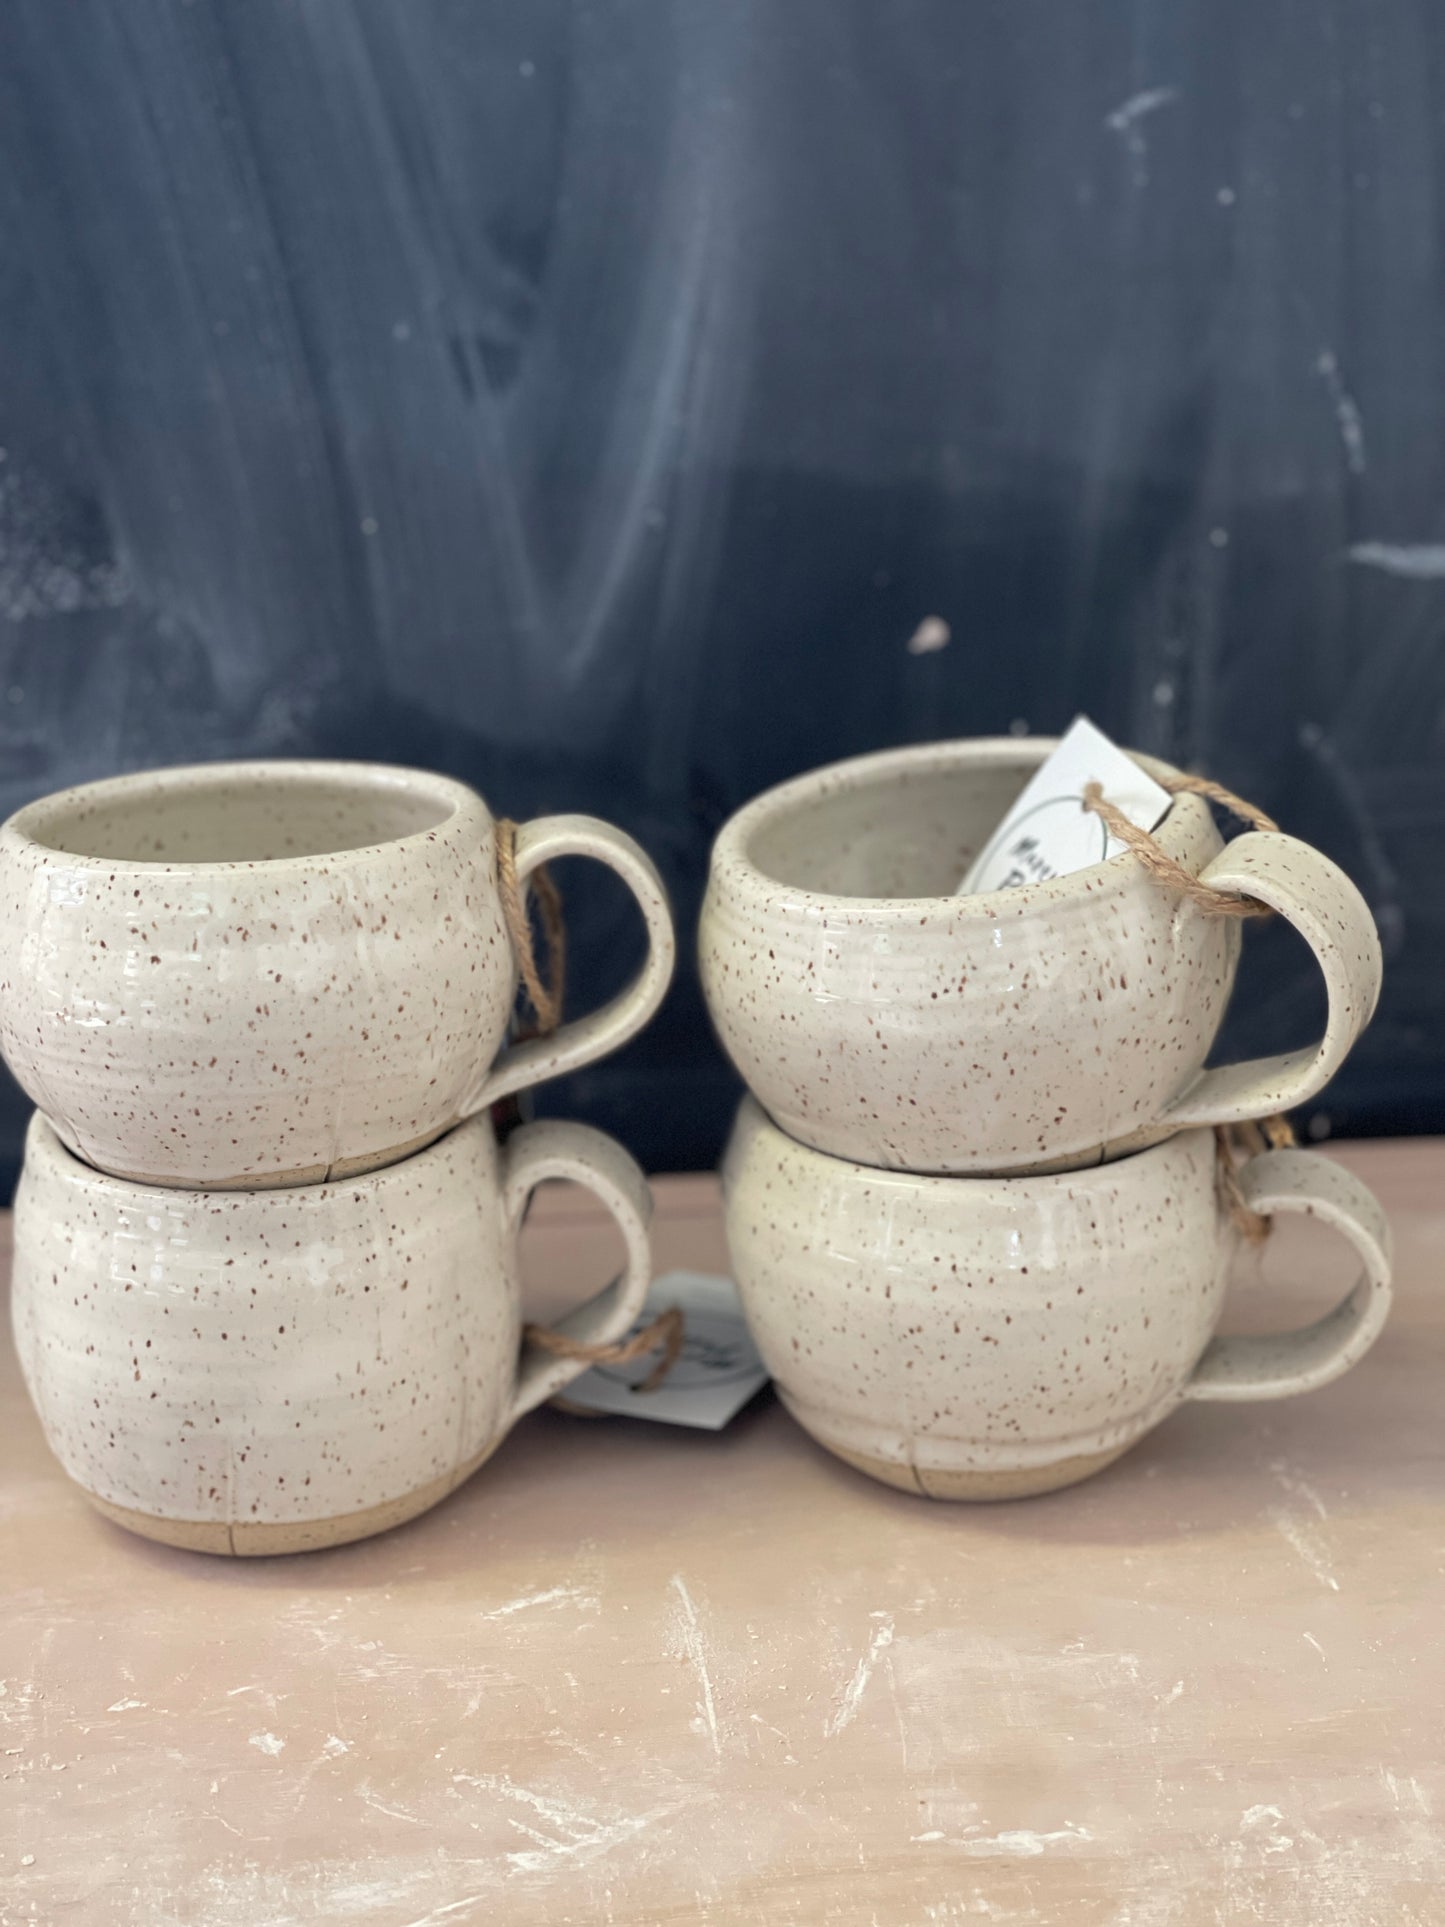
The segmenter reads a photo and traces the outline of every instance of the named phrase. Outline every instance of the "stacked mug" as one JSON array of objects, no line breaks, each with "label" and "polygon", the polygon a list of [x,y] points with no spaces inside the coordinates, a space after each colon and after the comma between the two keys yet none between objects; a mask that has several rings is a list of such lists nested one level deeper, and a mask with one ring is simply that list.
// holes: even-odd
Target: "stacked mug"
[{"label": "stacked mug", "polygon": [[[1153,835],[1163,859],[1149,868],[1132,851],[1049,881],[984,895],[953,894],[1053,742],[1011,738],[947,743],[869,755],[798,778],[753,800],[724,827],[715,845],[699,937],[702,983],[719,1036],[748,1087],[724,1161],[725,1229],[753,1336],[789,1410],[826,1449],[890,1485],[940,1498],[994,1499],[1044,1492],[1098,1472],[1184,1401],[1268,1399],[1320,1387],[1356,1363],[1380,1332],[1390,1299],[1390,1233],[1377,1202],[1335,1162],[1295,1148],[1261,1149],[1240,1168],[1220,1165],[1221,1133],[1305,1103],[1338,1068],[1375,1008],[1381,969],[1377,932],[1359,892],[1326,856],[1283,833],[1253,830],[1225,844],[1203,797],[1179,792]],[[1240,1230],[1292,1211],[1322,1218],[1355,1248],[1363,1271],[1349,1296],[1313,1327],[1272,1337],[1216,1335]],[[1329,1015],[1318,1047],[1205,1069],[1236,976],[1241,926],[1226,910],[1247,898],[1284,916],[1310,945],[1325,979]],[[1171,790],[1179,773],[1141,755],[1139,764]],[[1175,890],[1158,872],[1186,873],[1206,889]]]},{"label": "stacked mug", "polygon": [[[0,1045],[36,1106],[15,1213],[14,1318],[21,1365],[53,1450],[102,1512],[152,1539],[224,1553],[269,1553],[352,1541],[423,1511],[470,1475],[519,1417],[585,1370],[588,1352],[620,1340],[641,1310],[650,1275],[648,1186],[633,1160],[603,1133],[570,1121],[528,1123],[497,1144],[489,1106],[616,1049],[649,1019],[666,990],[675,951],[666,894],[648,857],[621,831],[581,815],[500,826],[474,791],[442,776],[366,764],[267,761],[160,771],[75,788],[27,806],[0,829]],[[537,866],[564,855],[591,855],[617,871],[642,907],[650,951],[638,978],[605,1008],[543,1036],[503,1046],[518,984],[516,904]],[[628,1257],[620,1279],[554,1330],[523,1338],[515,1241],[528,1196],[549,1177],[589,1187],[619,1224]]]}]

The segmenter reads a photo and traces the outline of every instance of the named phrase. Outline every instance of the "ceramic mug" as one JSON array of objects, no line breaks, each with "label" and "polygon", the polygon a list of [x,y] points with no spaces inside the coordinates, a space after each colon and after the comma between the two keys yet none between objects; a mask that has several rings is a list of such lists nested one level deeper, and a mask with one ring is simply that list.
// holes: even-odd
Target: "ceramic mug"
[{"label": "ceramic mug", "polygon": [[[1240,945],[1239,919],[1211,914],[1151,878],[1132,853],[1038,885],[958,898],[953,891],[1053,742],[1012,738],[936,744],[865,756],[808,774],[759,796],[726,824],[715,842],[698,940],[702,983],[713,1021],[731,1060],[772,1117],[803,1144],[866,1164],[926,1172],[995,1173],[1068,1168],[1125,1152],[1193,1124],[1239,1122],[1301,1105],[1330,1079],[1373,1012],[1380,984],[1380,947],[1370,912],[1352,883],[1324,855],[1283,833],[1248,832],[1224,846],[1207,804],[1194,794],[1177,795],[1154,836],[1168,854],[1218,889],[1262,899],[1290,921],[1316,954],[1329,994],[1328,1022],[1318,1047],[1204,1070],[1233,983]],[[1167,765],[1136,756],[1154,776],[1173,776]]]},{"label": "ceramic mug", "polygon": [[1263,1216],[1293,1212],[1322,1218],[1356,1247],[1364,1272],[1352,1292],[1315,1326],[1274,1336],[1215,1336],[1239,1234],[1220,1194],[1214,1132],[1193,1129],[1125,1159],[1069,1173],[999,1179],[912,1176],[836,1160],[793,1142],[746,1098],[727,1150],[723,1174],[727,1239],[750,1328],[787,1408],[826,1449],[889,1485],[943,1499],[1017,1498],[1070,1484],[1103,1468],[1186,1400],[1262,1400],[1324,1386],[1359,1361],[1381,1331],[1391,1300],[1391,1237],[1379,1204],[1355,1176],[1315,1153],[1282,1149],[1255,1156],[1237,1174],[1246,1204]]},{"label": "ceramic mug", "polygon": [[441,775],[374,765],[301,761],[222,764],[134,774],[61,792],[26,806],[0,829],[0,1047],[19,1081],[73,1151],[98,1168],[144,1182],[203,1187],[297,1185],[362,1171],[402,1157],[502,1097],[611,1053],[647,1023],[666,992],[675,951],[666,894],[653,865],[631,837],[593,818],[569,814],[530,822],[516,836],[518,879],[559,856],[587,854],[614,868],[635,895],[647,925],[649,956],[638,978],[603,1009],[498,1054],[515,998],[517,970],[497,889],[494,818],[475,791]]},{"label": "ceramic mug", "polygon": [[213,1193],[141,1187],[84,1167],[39,1115],[32,1121],[15,1209],[13,1314],[20,1365],[51,1447],[69,1475],[106,1516],[154,1540],[213,1553],[270,1554],[345,1543],[392,1527],[437,1503],[487,1459],[519,1418],[586,1370],[586,1363],[523,1345],[516,1241],[528,1197],[543,1179],[569,1178],[594,1192],[619,1226],[628,1253],[621,1278],[558,1326],[580,1343],[609,1343],[625,1333],[642,1308],[650,1277],[648,1186],[634,1161],[611,1139],[581,1123],[546,1121],[520,1127],[499,1150],[489,1118],[477,1117],[410,1159],[362,1177],[298,1189]]}]

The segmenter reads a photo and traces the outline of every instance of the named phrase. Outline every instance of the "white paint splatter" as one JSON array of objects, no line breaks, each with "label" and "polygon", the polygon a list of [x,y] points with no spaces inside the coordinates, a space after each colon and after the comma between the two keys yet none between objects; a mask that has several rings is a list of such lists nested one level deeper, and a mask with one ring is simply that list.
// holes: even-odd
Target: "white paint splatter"
[{"label": "white paint splatter", "polygon": [[1093,1835],[1086,1829],[1066,1821],[1064,1828],[1048,1832],[1037,1832],[1026,1830],[1011,1830],[983,1839],[969,1839],[959,1843],[965,1852],[971,1855],[1034,1857],[1044,1854],[1050,1846],[1092,1841]]},{"label": "white paint splatter", "polygon": [[250,1735],[248,1743],[270,1757],[276,1757],[285,1749],[286,1741],[277,1735],[268,1731]]},{"label": "white paint splatter", "polygon": [[1173,1704],[1182,1697],[1185,1689],[1184,1681],[1180,1680],[1176,1682],[1171,1690],[1160,1702],[1161,1706],[1168,1706]]},{"label": "white paint splatter", "polygon": [[1320,1536],[1307,1522],[1280,1508],[1270,1509],[1267,1515],[1271,1523],[1323,1586],[1334,1592],[1340,1592],[1340,1584],[1331,1567],[1328,1552]]},{"label": "white paint splatter", "polygon": [[20,475],[8,463],[0,472],[0,615],[13,622],[87,610],[122,607],[133,599],[135,585],[125,565],[108,553],[109,541],[102,530],[87,532],[85,509],[80,502],[38,475]]},{"label": "white paint splatter", "polygon": [[113,1713],[146,1708],[146,1703],[133,1698],[128,1698],[112,1703],[106,1710]]},{"label": "white paint splatter", "polygon": [[1284,1834],[1281,1830],[1283,1815],[1278,1807],[1271,1805],[1256,1805],[1246,1810],[1241,1817],[1241,1832],[1259,1832],[1265,1835],[1264,1845],[1267,1853],[1288,1852],[1295,1844],[1292,1837]]},{"label": "white paint splatter", "polygon": [[1180,89],[1175,86],[1163,86],[1140,91],[1131,96],[1104,118],[1103,126],[1121,137],[1130,160],[1134,184],[1142,188],[1148,184],[1148,143],[1142,124],[1149,116],[1170,105],[1180,97]]},{"label": "white paint splatter", "polygon": [[1348,467],[1353,474],[1363,474],[1367,467],[1362,416],[1356,402],[1346,387],[1334,352],[1326,347],[1318,355],[1315,365],[1316,371],[1324,380],[1333,404]]},{"label": "white paint splatter", "polygon": [[336,1735],[328,1735],[322,1747],[322,1753],[325,1757],[334,1758],[339,1757],[350,1751],[348,1744]]},{"label": "white paint splatter", "polygon": [[1302,1635],[1305,1641],[1309,1643],[1322,1657],[1325,1657],[1325,1650],[1314,1635],[1306,1631]]},{"label": "white paint splatter", "polygon": [[711,1678],[697,1613],[693,1600],[681,1575],[674,1575],[670,1581],[671,1588],[677,1594],[681,1609],[678,1618],[678,1629],[684,1654],[694,1669],[700,1688],[700,1706],[715,1756],[721,1758],[722,1750]]},{"label": "white paint splatter", "polygon": [[600,1609],[600,1602],[596,1595],[579,1588],[570,1586],[557,1586],[547,1590],[522,1596],[479,1616],[485,1620],[498,1620],[530,1608],[568,1603],[575,1604],[580,1608],[594,1611]]},{"label": "white paint splatter", "polygon": [[825,1737],[834,1738],[848,1726],[856,1716],[864,1693],[880,1656],[892,1644],[896,1628],[891,1615],[877,1615],[880,1622],[874,1629],[866,1649],[859,1659],[851,1679],[834,1713],[825,1726]]},{"label": "white paint splatter", "polygon": [[1395,544],[1376,541],[1353,544],[1345,553],[1347,561],[1359,565],[1377,568],[1386,573],[1412,580],[1430,580],[1445,577],[1445,544]]},{"label": "white paint splatter", "polygon": [[931,615],[924,618],[910,637],[906,646],[908,653],[915,656],[934,653],[946,647],[951,640],[951,627],[942,617]]},{"label": "white paint splatter", "polygon": [[1175,101],[1181,91],[1175,86],[1164,86],[1140,91],[1131,96],[1105,117],[1104,125],[1114,132],[1126,133],[1142,119]]}]

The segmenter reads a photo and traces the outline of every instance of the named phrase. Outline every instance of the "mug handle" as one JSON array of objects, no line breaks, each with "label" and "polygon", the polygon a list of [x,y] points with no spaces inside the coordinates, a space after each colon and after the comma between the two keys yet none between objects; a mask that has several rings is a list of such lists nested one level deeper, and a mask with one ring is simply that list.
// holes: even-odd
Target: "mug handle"
[{"label": "mug handle", "polygon": [[1256,898],[1284,916],[1307,941],[1323,972],[1329,1001],[1325,1032],[1317,1047],[1204,1070],[1165,1110],[1161,1121],[1172,1128],[1238,1123],[1293,1109],[1315,1095],[1335,1074],[1373,1014],[1381,987],[1382,959],[1378,933],[1366,901],[1346,874],[1320,851],[1279,831],[1251,831],[1238,836],[1200,874],[1200,881],[1224,892]]},{"label": "mug handle", "polygon": [[675,939],[666,889],[648,854],[627,833],[592,816],[563,813],[534,820],[518,829],[515,847],[516,872],[519,885],[540,865],[568,855],[587,855],[604,863],[620,876],[635,896],[646,924],[649,949],[643,967],[632,983],[603,1007],[548,1034],[511,1045],[502,1052],[461,1107],[460,1116],[467,1117],[528,1086],[573,1071],[620,1048],[648,1022],[661,1003],[671,979],[675,958]]},{"label": "mug handle", "polygon": [[1247,1401],[1289,1396],[1325,1385],[1357,1364],[1378,1338],[1392,1303],[1392,1243],[1388,1222],[1378,1201],[1360,1180],[1333,1161],[1307,1151],[1284,1149],[1262,1152],[1238,1171],[1239,1188],[1248,1207],[1266,1217],[1289,1211],[1318,1218],[1340,1231],[1360,1255],[1364,1271],[1352,1291],[1327,1315],[1304,1329],[1277,1334],[1215,1337],[1206,1348],[1183,1394],[1186,1398],[1207,1401]]},{"label": "mug handle", "polygon": [[[551,1329],[585,1346],[605,1346],[623,1337],[642,1312],[651,1278],[650,1222],[653,1202],[647,1181],[634,1159],[613,1139],[593,1127],[572,1121],[544,1120],[517,1127],[502,1149],[501,1201],[509,1237],[518,1238],[530,1194],[546,1179],[570,1179],[596,1195],[621,1230],[626,1246],[626,1262],[618,1280],[569,1313]],[[523,1343],[505,1429],[589,1369],[589,1360],[558,1356]]]}]

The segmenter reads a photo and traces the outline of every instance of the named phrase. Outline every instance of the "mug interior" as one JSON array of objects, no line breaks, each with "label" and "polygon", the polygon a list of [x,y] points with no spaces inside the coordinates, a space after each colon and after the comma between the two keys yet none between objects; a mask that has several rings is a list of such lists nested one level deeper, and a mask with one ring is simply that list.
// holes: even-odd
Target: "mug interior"
[{"label": "mug interior", "polygon": [[187,771],[182,779],[122,780],[67,792],[27,811],[25,828],[36,842],[61,854],[96,860],[156,863],[252,863],[326,855],[388,843],[439,827],[455,812],[454,800],[394,773],[327,772],[278,766]]},{"label": "mug interior", "polygon": [[1052,745],[1032,745],[1000,758],[905,766],[890,758],[842,772],[836,785],[784,798],[754,826],[744,852],[750,862],[772,881],[813,893],[856,897],[905,898],[950,896]]}]

